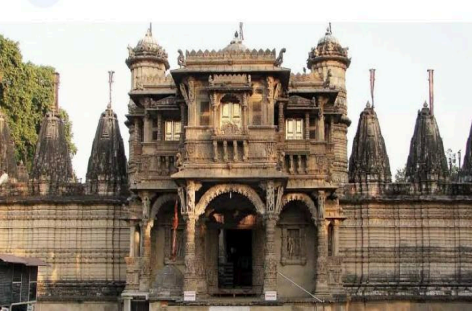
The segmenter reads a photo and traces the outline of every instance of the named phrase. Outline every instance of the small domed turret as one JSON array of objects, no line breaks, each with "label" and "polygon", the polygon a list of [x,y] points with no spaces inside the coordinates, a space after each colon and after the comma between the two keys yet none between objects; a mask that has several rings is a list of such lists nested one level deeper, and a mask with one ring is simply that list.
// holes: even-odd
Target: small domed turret
[{"label": "small domed turret", "polygon": [[126,61],[127,65],[131,68],[134,63],[141,60],[148,60],[153,61],[160,62],[164,64],[166,70],[170,68],[168,60],[168,55],[166,51],[159,45],[152,35],[152,26],[147,31],[143,39],[139,40],[135,48],[128,46],[129,56]]},{"label": "small domed turret", "polygon": [[228,46],[227,46],[222,50],[225,51],[246,51],[247,49],[247,47],[242,43],[243,41],[242,35],[240,34],[236,31],[233,39]]},{"label": "small domed turret", "polygon": [[168,60],[168,55],[164,48],[159,45],[152,35],[152,28],[151,25],[143,39],[139,40],[138,44],[134,48],[128,45],[129,57],[126,59],[126,63],[131,71],[132,77],[132,90],[140,89],[144,89],[146,85],[153,84],[157,80],[165,77],[165,73],[170,67]]},{"label": "small domed turret", "polygon": [[334,58],[344,63],[348,67],[350,64],[350,60],[348,57],[348,48],[343,48],[337,39],[332,35],[331,24],[327,29],[325,36],[320,39],[316,47],[312,48],[307,61],[307,66],[310,68],[318,62],[323,60],[327,58]]}]

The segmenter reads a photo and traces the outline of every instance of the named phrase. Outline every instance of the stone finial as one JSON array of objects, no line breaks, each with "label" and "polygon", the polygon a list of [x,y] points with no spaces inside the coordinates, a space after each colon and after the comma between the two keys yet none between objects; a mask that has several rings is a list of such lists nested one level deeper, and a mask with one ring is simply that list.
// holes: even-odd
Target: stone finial
[{"label": "stone finial", "polygon": [[97,128],[95,137],[93,143],[86,176],[87,192],[91,194],[108,195],[115,195],[124,194],[127,190],[128,179],[127,178],[127,161],[125,153],[123,141],[120,132],[118,120],[116,115],[109,106],[101,115]]},{"label": "stone finial", "polygon": [[391,172],[389,163],[389,159],[377,116],[373,108],[372,109],[368,101],[366,107],[360,115],[359,122],[355,138],[354,138],[352,151],[349,164],[349,181],[353,183],[386,182],[391,182]]},{"label": "stone finial", "polygon": [[435,117],[431,114],[426,101],[424,106],[418,114],[413,136],[411,140],[410,149],[406,169],[406,178],[412,182],[437,181],[445,180],[449,174],[443,143]]},{"label": "stone finial", "polygon": [[68,183],[73,182],[75,178],[72,168],[71,159],[65,132],[65,127],[63,121],[54,113],[48,112],[43,119],[40,131],[31,173],[31,177],[33,184],[33,192],[41,194],[58,194],[61,187]]},{"label": "stone finial", "polygon": [[15,158],[15,148],[13,143],[8,125],[4,114],[0,110],[0,175],[2,171],[7,173],[10,180],[15,180],[18,176],[18,170]]}]

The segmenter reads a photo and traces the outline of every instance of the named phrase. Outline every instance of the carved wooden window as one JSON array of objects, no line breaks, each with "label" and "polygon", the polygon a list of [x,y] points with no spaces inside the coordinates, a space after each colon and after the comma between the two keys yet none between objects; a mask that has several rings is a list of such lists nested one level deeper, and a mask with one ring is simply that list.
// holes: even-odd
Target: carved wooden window
[{"label": "carved wooden window", "polygon": [[174,256],[172,247],[173,241],[173,230],[171,225],[166,225],[165,228],[165,264],[183,264],[184,262],[185,251],[184,250],[185,246],[184,239],[184,230],[183,226],[179,225],[179,226],[176,230],[175,256]]},{"label": "carved wooden window", "polygon": [[181,131],[181,122],[179,121],[165,121],[165,140],[168,141],[177,141],[180,139]]},{"label": "carved wooden window", "polygon": [[282,241],[281,264],[284,265],[305,265],[307,261],[306,254],[306,250],[305,225],[298,225],[292,224],[288,225],[281,224],[282,234]]},{"label": "carved wooden window", "polygon": [[289,140],[302,140],[303,138],[303,131],[304,133],[303,126],[303,119],[299,118],[300,119],[288,118],[290,119],[286,119],[286,139]]},{"label": "carved wooden window", "polygon": [[227,103],[222,104],[221,111],[221,121],[220,126],[223,127],[228,124],[235,125],[240,128],[241,122],[241,107],[239,103],[233,103],[229,102]]}]

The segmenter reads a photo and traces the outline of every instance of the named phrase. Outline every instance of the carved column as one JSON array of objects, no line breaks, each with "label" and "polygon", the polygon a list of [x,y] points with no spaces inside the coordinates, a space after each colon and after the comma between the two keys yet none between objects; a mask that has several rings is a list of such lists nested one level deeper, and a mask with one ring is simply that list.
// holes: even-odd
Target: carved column
[{"label": "carved column", "polygon": [[328,249],[328,226],[329,222],[323,219],[318,220],[317,235],[317,254],[316,273],[315,271],[316,279],[316,284],[315,295],[326,296],[329,294],[328,289],[327,261]]},{"label": "carved column", "polygon": [[310,119],[309,114],[307,111],[305,114],[305,129],[304,138],[307,140],[311,139],[310,138]]},{"label": "carved column", "polygon": [[275,244],[275,228],[277,221],[278,214],[276,210],[277,202],[276,204],[275,186],[273,181],[269,181],[265,186],[266,194],[266,203],[265,226],[265,237],[266,241],[265,246],[264,278],[264,292],[269,291],[275,291],[277,288],[277,262]]},{"label": "carved column", "polygon": [[157,114],[157,141],[161,141],[162,139],[162,115],[159,111]]},{"label": "carved column", "polygon": [[151,275],[150,261],[151,255],[151,230],[153,226],[153,220],[144,220],[142,223],[142,231],[143,235],[142,242],[142,254],[140,282],[140,290],[144,291],[148,291],[150,287],[151,279],[150,281]]},{"label": "carved column", "polygon": [[218,160],[218,143],[215,139],[213,142],[213,158],[214,162],[217,162]]},{"label": "carved column", "polygon": [[234,162],[238,161],[238,151],[237,144],[238,144],[237,140],[233,140],[233,158]]},{"label": "carved column", "polygon": [[277,261],[275,245],[275,228],[277,221],[277,216],[273,213],[267,213],[265,219],[265,247],[264,270],[264,292],[269,291],[273,291],[277,290]]},{"label": "carved column", "polygon": [[183,215],[186,222],[185,237],[185,264],[184,287],[184,291],[197,291],[196,261],[195,242],[195,228],[197,217],[195,214],[195,193],[202,185],[192,181],[188,181],[186,188],[186,208],[184,211]]},{"label": "carved column", "polygon": [[134,223],[132,221],[130,224],[130,246],[129,257],[135,257],[135,235],[136,227]]},{"label": "carved column", "polygon": [[184,217],[186,222],[185,237],[185,264],[184,287],[184,291],[195,291],[197,290],[195,262],[196,255],[195,252],[195,231],[196,217],[194,213],[189,213]]},{"label": "carved column", "polygon": [[284,106],[283,102],[279,102],[279,116],[278,114],[279,132],[282,143],[285,139],[285,129]]},{"label": "carved column", "polygon": [[135,155],[139,156],[142,152],[142,147],[141,143],[142,141],[141,132],[142,134],[140,120],[136,118],[134,124],[135,137],[134,146]]},{"label": "carved column", "polygon": [[212,119],[213,127],[213,132],[216,133],[217,129],[217,106],[218,108],[217,102],[217,98],[216,94],[212,94],[210,97],[212,106],[212,114],[213,121]]},{"label": "carved column", "polygon": [[242,112],[242,121],[243,133],[247,133],[247,123],[248,114],[247,112],[248,108],[247,93],[244,93],[243,95]]},{"label": "carved column", "polygon": [[317,141],[323,141],[325,140],[325,136],[324,132],[325,130],[324,111],[324,100],[320,97],[318,97],[317,101],[320,109],[318,113],[317,127],[316,136]]},{"label": "carved column", "polygon": [[333,221],[333,256],[339,256],[339,234],[340,220],[337,219]]},{"label": "carved column", "polygon": [[227,142],[225,139],[223,142],[223,158],[224,162],[227,162],[228,161],[228,157]]},{"label": "carved column", "polygon": [[185,103],[181,103],[181,129],[180,142],[183,143],[184,141],[184,129],[186,122],[186,107]]},{"label": "carved column", "polygon": [[151,131],[152,133],[151,126],[152,124],[150,115],[147,111],[145,114],[144,121],[144,142],[150,142],[151,140]]}]

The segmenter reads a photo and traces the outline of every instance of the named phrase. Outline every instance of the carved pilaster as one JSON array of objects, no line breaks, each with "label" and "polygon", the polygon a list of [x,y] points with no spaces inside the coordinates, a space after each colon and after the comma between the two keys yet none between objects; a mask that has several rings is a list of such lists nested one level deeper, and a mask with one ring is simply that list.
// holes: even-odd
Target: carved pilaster
[{"label": "carved pilaster", "polygon": [[275,291],[277,288],[277,259],[275,245],[275,228],[277,221],[277,216],[273,213],[267,213],[265,219],[265,251],[264,274],[264,291]]},{"label": "carved pilaster", "polygon": [[213,161],[216,162],[218,161],[218,144],[216,140],[214,140],[213,143]]},{"label": "carved pilaster", "polygon": [[310,117],[308,112],[306,112],[305,115],[305,133],[304,138],[307,140],[311,139],[310,138]]},{"label": "carved pilaster", "polygon": [[224,162],[227,162],[228,161],[228,157],[227,142],[225,139],[223,142],[223,158]]},{"label": "carved pilaster", "polygon": [[284,106],[283,102],[279,102],[279,113],[278,115],[279,131],[280,136],[282,143],[285,139],[285,127]]},{"label": "carved pilaster", "polygon": [[[162,114],[159,112],[157,115],[157,141],[161,141],[162,139]],[[181,114],[182,116],[182,113]]]},{"label": "carved pilaster", "polygon": [[192,213],[190,213],[185,216],[186,225],[185,234],[185,264],[184,287],[184,291],[197,291],[197,282],[195,261],[196,257],[195,250],[195,232],[196,216]]},{"label": "carved pilaster", "polygon": [[323,191],[318,191],[317,195],[316,193],[317,198],[317,202],[319,213],[319,217],[322,221],[325,217],[325,209],[326,193]]},{"label": "carved pilaster", "polygon": [[318,222],[317,233],[317,253],[318,255],[316,265],[316,273],[315,271],[316,279],[316,284],[315,295],[325,296],[328,295],[327,261],[328,251],[328,229],[329,221],[321,220]]},{"label": "carved pilaster", "polygon": [[340,220],[336,219],[333,222],[333,256],[339,256],[339,234]]}]

